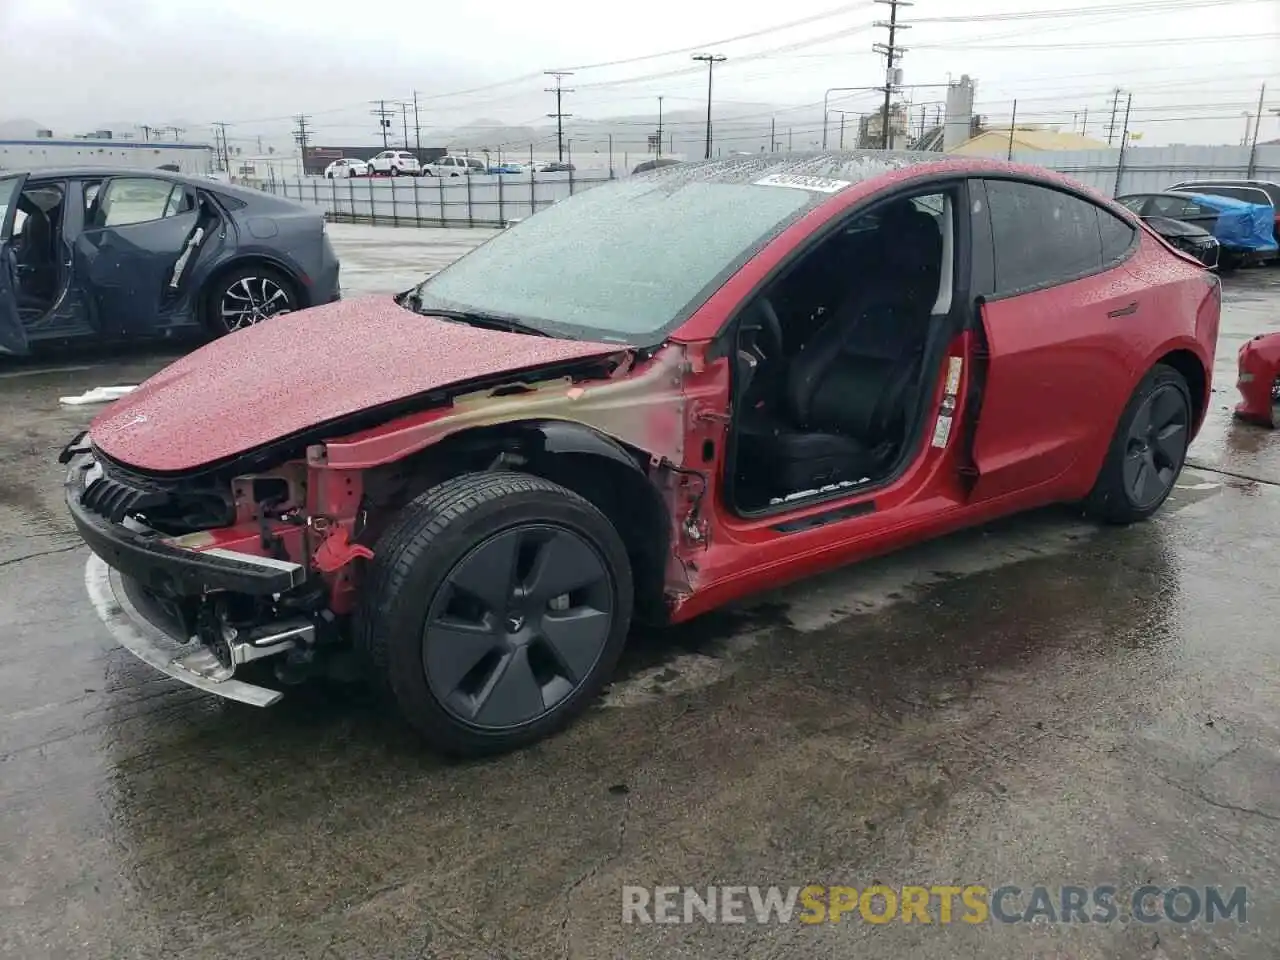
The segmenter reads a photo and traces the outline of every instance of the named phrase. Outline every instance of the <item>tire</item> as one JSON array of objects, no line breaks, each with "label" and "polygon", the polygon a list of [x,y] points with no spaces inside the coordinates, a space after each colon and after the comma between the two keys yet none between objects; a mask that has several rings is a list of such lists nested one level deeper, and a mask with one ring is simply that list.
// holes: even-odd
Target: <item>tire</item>
[{"label": "tire", "polygon": [[[208,286],[204,294],[202,307],[206,325],[213,335],[221,336],[254,324],[271,316],[283,315],[301,307],[297,284],[277,270],[264,265],[248,264],[216,277]],[[234,309],[242,303],[247,309],[250,316],[229,318],[224,308]],[[276,295],[277,290],[283,295],[283,299]]]},{"label": "tire", "polygon": [[537,476],[511,472],[462,475],[431,488],[404,508],[376,545],[356,619],[355,641],[377,684],[402,715],[437,752],[460,757],[489,755],[513,750],[545,738],[565,726],[594,700],[613,673],[630,625],[633,599],[632,575],[626,549],[615,527],[594,505],[568,489]]},{"label": "tire", "polygon": [[390,168],[390,176],[397,177],[401,175],[400,169],[394,166]]},{"label": "tire", "polygon": [[1086,513],[1106,523],[1127,524],[1147,519],[1159,509],[1171,491],[1184,464],[1190,438],[1192,411],[1190,393],[1185,379],[1176,369],[1158,363],[1138,385],[1123,412],[1094,486],[1084,504]]}]

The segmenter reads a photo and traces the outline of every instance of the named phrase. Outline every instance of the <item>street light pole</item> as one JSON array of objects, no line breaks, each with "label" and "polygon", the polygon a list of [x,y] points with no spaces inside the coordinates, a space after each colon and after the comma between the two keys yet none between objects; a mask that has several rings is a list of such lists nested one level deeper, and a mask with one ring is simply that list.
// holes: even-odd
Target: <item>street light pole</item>
[{"label": "street light pole", "polygon": [[706,62],[708,66],[708,77],[707,100],[705,146],[704,159],[711,159],[712,139],[712,89],[714,64],[727,60],[726,56],[713,54],[696,54],[691,58],[695,61]]}]

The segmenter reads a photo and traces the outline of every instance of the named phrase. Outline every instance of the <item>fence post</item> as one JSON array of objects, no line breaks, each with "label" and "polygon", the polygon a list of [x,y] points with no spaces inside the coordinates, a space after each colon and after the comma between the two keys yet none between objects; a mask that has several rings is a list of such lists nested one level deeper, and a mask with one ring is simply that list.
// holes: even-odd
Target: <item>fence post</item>
[{"label": "fence post", "polygon": [[574,173],[573,166],[570,162],[569,166],[570,168],[568,172],[569,176],[569,191],[571,197],[574,193]]},{"label": "fence post", "polygon": [[445,211],[445,203],[444,180],[443,176],[437,177],[439,201],[439,220],[440,226],[447,226]]},{"label": "fence post", "polygon": [[531,143],[530,148],[530,217],[536,212],[537,208],[536,203],[536,176],[533,164],[533,147]]},{"label": "fence post", "polygon": [[505,227],[506,223],[504,211],[504,184],[503,186],[504,175],[500,173],[498,175],[498,220],[500,226]]},{"label": "fence post", "polygon": [[331,188],[330,209],[330,213],[331,217],[336,217],[337,213],[336,192],[336,178],[331,178],[330,181]]},{"label": "fence post", "polygon": [[350,222],[354,223],[357,222],[355,213],[354,194],[354,179],[348,179],[348,198]]},{"label": "fence post", "polygon": [[313,201],[314,205],[319,206],[318,189],[318,185],[313,178],[312,185],[313,183]]},{"label": "fence post", "polygon": [[420,175],[414,177],[413,182],[413,217],[416,226],[421,220],[420,209],[418,196],[419,192],[419,183]]},{"label": "fence post", "polygon": [[389,178],[389,182],[391,194],[392,218],[393,226],[399,226],[398,216],[397,197],[398,192],[397,188],[398,182],[398,178],[393,176]]},{"label": "fence post", "polygon": [[376,203],[374,196],[374,175],[371,173],[368,180],[369,186],[370,216],[370,222],[375,225],[377,224]]},{"label": "fence post", "polygon": [[472,201],[472,174],[469,172],[465,175],[466,187],[467,220],[469,227],[474,226],[474,219]]}]

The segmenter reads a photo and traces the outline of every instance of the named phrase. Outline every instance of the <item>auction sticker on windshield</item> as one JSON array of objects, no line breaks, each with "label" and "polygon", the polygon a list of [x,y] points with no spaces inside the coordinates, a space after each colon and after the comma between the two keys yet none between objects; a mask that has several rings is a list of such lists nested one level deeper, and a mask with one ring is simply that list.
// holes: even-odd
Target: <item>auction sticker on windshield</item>
[{"label": "auction sticker on windshield", "polygon": [[851,181],[791,174],[773,174],[753,183],[759,185],[789,187],[827,193],[833,193],[851,185]]}]

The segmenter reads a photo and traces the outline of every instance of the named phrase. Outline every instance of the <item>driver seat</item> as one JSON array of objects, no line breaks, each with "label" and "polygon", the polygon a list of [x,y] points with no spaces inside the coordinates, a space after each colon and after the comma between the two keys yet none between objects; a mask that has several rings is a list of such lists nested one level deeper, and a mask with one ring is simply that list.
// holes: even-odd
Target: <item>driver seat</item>
[{"label": "driver seat", "polygon": [[886,210],[881,223],[883,266],[874,281],[854,290],[787,365],[783,390],[787,420],[750,410],[739,428],[740,449],[757,471],[773,473],[772,489],[780,493],[800,492],[843,481],[857,482],[874,477],[897,451],[905,430],[908,401],[919,378],[922,357],[941,272],[942,238],[936,219],[904,200]]}]

